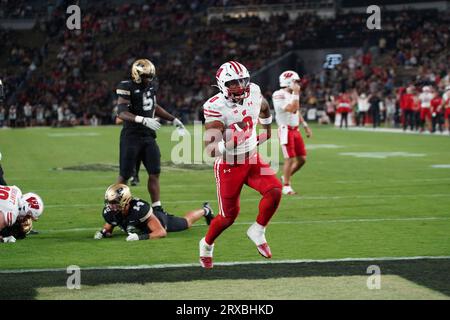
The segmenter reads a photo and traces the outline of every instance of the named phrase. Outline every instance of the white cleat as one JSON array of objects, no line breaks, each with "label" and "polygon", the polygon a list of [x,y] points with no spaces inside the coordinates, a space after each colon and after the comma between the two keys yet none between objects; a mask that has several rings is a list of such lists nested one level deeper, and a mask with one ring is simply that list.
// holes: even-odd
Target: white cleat
[{"label": "white cleat", "polygon": [[283,186],[282,191],[283,194],[286,195],[295,195],[298,193],[294,191],[290,185],[288,186]]},{"label": "white cleat", "polygon": [[202,238],[199,243],[199,250],[200,260],[199,258],[200,263],[203,268],[209,269],[213,268],[213,262],[212,258],[213,256],[214,244],[210,245],[206,244],[205,238]]},{"label": "white cleat", "polygon": [[249,239],[253,241],[257,247],[259,254],[266,258],[271,258],[272,254],[270,248],[267,243],[265,236],[265,227],[262,226],[257,223],[255,223],[251,225],[247,231],[247,235]]}]

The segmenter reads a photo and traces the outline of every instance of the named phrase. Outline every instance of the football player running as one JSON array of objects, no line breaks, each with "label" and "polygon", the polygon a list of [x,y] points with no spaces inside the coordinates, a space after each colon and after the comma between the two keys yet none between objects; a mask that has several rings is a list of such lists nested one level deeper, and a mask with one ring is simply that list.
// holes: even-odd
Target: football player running
[{"label": "football player running", "polygon": [[188,212],[183,218],[170,215],[160,211],[153,210],[149,203],[141,199],[132,197],[130,189],[127,185],[121,184],[115,184],[108,187],[105,193],[105,205],[102,214],[106,223],[101,231],[97,231],[94,236],[95,240],[111,237],[114,228],[118,227],[128,234],[126,241],[132,241],[154,239],[162,238],[166,236],[168,232],[174,232],[186,230],[192,226],[195,222],[204,217],[208,226],[214,216],[213,212],[208,203],[204,203],[203,208]]},{"label": "football player running", "polygon": [[279,82],[281,88],[273,93],[272,98],[276,115],[276,121],[278,125],[278,135],[284,158],[283,174],[282,178],[283,188],[282,190],[284,195],[294,195],[296,193],[291,186],[291,177],[305,164],[307,155],[305,145],[302,137],[298,128],[301,123],[308,138],[312,137],[312,131],[308,126],[306,122],[303,118],[299,110],[300,106],[299,97],[301,91],[299,75],[294,71],[289,70],[282,73],[279,78]]},{"label": "football player running", "polygon": [[[17,220],[21,224],[26,224],[26,221],[30,218],[34,221],[40,217],[44,209],[44,205],[42,200],[36,193],[30,193],[22,194],[21,190],[16,186],[4,186],[0,185],[0,232],[5,232],[5,229],[9,228],[16,224]],[[12,235],[8,236],[0,236],[0,242],[16,242],[16,238]]]},{"label": "football player running", "polygon": [[[272,254],[265,237],[266,227],[278,207],[281,197],[281,183],[276,177],[275,172],[261,158],[257,151],[257,145],[270,138],[270,125],[272,120],[269,105],[262,95],[259,86],[250,82],[250,74],[244,65],[234,61],[230,61],[221,65],[216,74],[217,85],[220,92],[208,100],[204,105],[205,129],[206,129],[205,140],[206,150],[211,157],[215,157],[214,171],[220,212],[212,221],[207,233],[199,242],[200,263],[203,268],[212,268],[214,243],[217,237],[227,228],[232,225],[240,211],[240,193],[244,184],[256,190],[262,195],[256,220],[247,231],[247,235],[255,244],[259,253],[266,258],[271,258]],[[266,131],[257,137],[256,129],[258,121]]]},{"label": "football player running", "polygon": [[160,167],[160,152],[159,147],[156,141],[156,131],[160,129],[161,125],[155,116],[170,121],[182,132],[185,130],[182,122],[166,111],[156,103],[156,91],[153,84],[153,80],[156,74],[155,68],[152,62],[146,59],[139,59],[134,62],[131,69],[131,79],[120,82],[116,90],[118,98],[117,105],[118,118],[124,121],[120,139],[120,173],[116,183],[126,184],[128,179],[134,174],[137,161],[141,159],[149,175],[147,187],[152,201],[152,206],[155,211],[164,212],[160,199],[160,187],[159,183]]}]

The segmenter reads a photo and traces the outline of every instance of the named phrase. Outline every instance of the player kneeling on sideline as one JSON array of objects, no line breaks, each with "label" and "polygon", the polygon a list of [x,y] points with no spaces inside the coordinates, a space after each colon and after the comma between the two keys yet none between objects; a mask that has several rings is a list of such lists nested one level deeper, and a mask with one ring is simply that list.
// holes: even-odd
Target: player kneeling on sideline
[{"label": "player kneeling on sideline", "polygon": [[[30,219],[34,221],[37,220],[42,213],[44,209],[43,201],[37,194],[31,193],[22,194],[21,190],[15,186],[4,186],[0,185],[0,235],[0,242],[15,242],[16,240],[14,233],[15,228],[18,228],[16,222],[21,225],[24,230],[23,231],[29,232],[31,229],[31,224],[27,221]],[[24,227],[29,224],[26,228]]]},{"label": "player kneeling on sideline", "polygon": [[202,217],[205,217],[208,226],[214,217],[213,212],[208,203],[204,203],[203,208],[188,212],[183,218],[167,214],[159,210],[153,210],[149,203],[143,200],[132,197],[130,189],[127,185],[121,184],[113,184],[106,190],[105,197],[105,206],[103,210],[103,217],[106,222],[102,230],[95,233],[94,239],[99,240],[105,237],[111,237],[113,230],[116,226],[120,227],[123,231],[128,233],[127,241],[154,239],[165,237],[168,232],[174,232],[186,230]]}]

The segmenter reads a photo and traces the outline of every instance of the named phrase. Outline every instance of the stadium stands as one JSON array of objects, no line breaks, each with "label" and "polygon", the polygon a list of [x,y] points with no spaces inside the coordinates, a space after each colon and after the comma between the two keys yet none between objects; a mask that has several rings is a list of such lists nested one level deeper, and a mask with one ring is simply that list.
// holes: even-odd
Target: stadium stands
[{"label": "stadium stands", "polygon": [[[200,118],[199,111],[203,100],[214,92],[214,72],[221,63],[230,59],[239,60],[254,72],[281,55],[292,50],[309,48],[356,47],[355,52],[334,69],[303,75],[302,106],[323,109],[333,106],[332,98],[346,91],[354,94],[379,92],[384,98],[396,93],[396,87],[413,83],[418,86],[430,84],[441,90],[449,81],[449,15],[435,10],[404,11],[400,14],[384,12],[382,31],[367,30],[365,21],[366,15],[351,13],[338,15],[332,19],[323,19],[311,13],[300,14],[295,20],[289,20],[288,14],[271,16],[269,22],[254,16],[206,20],[206,9],[211,6],[226,7],[243,5],[242,1],[199,1],[187,3],[149,1],[105,8],[98,4],[83,9],[83,23],[80,32],[65,29],[65,13],[60,9],[56,9],[46,23],[40,22],[34,31],[43,35],[43,40],[33,48],[18,45],[9,31],[1,31],[0,36],[10,52],[8,62],[1,65],[0,77],[5,78],[10,104],[18,105],[19,113],[28,100],[37,110],[40,105],[48,116],[46,124],[58,125],[58,109],[73,120],[64,123],[90,124],[89,119],[95,114],[100,123],[113,123],[114,85],[127,74],[131,62],[137,57],[149,57],[157,66],[159,102],[186,122]],[[255,0],[252,5],[271,4],[275,1]],[[306,5],[308,1],[287,1],[282,3],[301,3]]]}]

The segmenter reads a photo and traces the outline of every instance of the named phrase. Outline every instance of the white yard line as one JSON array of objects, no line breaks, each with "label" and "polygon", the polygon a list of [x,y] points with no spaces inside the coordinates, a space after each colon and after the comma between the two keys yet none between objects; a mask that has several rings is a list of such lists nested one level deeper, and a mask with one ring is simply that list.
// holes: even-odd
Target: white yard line
[{"label": "white yard line", "polygon": [[[395,198],[429,198],[450,197],[450,192],[449,194],[443,193],[445,194],[419,194],[397,195],[367,195],[329,196],[295,196],[283,197],[283,201],[291,201],[314,200],[329,200],[352,199],[372,199]],[[102,207],[101,200],[99,203],[85,204],[52,204],[46,205],[46,208],[51,208],[90,207]],[[167,203],[201,203],[207,200],[211,202],[217,202],[216,198],[215,200],[209,200],[204,198],[202,199],[178,200],[167,201]],[[240,201],[243,202],[249,202],[258,201],[262,198],[241,198]]]},{"label": "white yard line", "polygon": [[448,138],[449,136],[448,132],[446,133],[442,133],[438,132],[436,133],[430,134],[428,130],[422,133],[417,131],[403,131],[403,129],[389,128],[385,128],[379,127],[375,129],[371,127],[351,127],[345,130],[337,128],[335,129],[346,131],[346,130],[351,131],[371,132],[374,133],[388,133],[409,134],[415,135],[432,136],[444,136]]},{"label": "white yard line", "polygon": [[[381,184],[400,182],[400,183],[421,182],[450,181],[450,177],[448,178],[434,178],[412,179],[385,179],[376,181],[370,181],[370,183]],[[39,188],[34,191],[54,191],[59,193],[61,192],[82,191],[97,190],[102,191],[106,190],[106,187],[102,186],[100,187],[82,187],[58,189],[59,188]],[[327,181],[310,181],[307,183],[316,184],[367,184],[369,180],[343,180]],[[186,185],[182,185],[168,184],[167,183],[162,186],[163,189],[181,189],[186,188]],[[189,184],[189,188],[199,188],[204,187],[211,184],[203,183],[205,184]],[[15,180],[23,181],[28,180],[43,180],[40,178],[15,178]],[[134,188],[146,189],[145,183],[140,183],[142,184]],[[98,176],[104,178],[106,176]],[[60,177],[52,177],[55,178],[62,178]]]},{"label": "white yard line", "polygon": [[[410,217],[406,218],[374,218],[352,219],[321,220],[304,220],[282,221],[274,221],[269,224],[271,225],[294,224],[324,224],[347,223],[361,223],[384,222],[395,221],[399,222],[418,221],[429,221],[450,220],[450,217]],[[96,228],[80,228],[58,229],[50,229],[46,230],[37,228],[39,229],[37,230],[43,234],[58,233],[67,233],[87,231],[95,231],[100,229],[100,225]],[[250,225],[254,223],[254,221],[250,221],[246,222],[245,221],[241,222],[236,222],[232,225]],[[197,224],[192,227],[205,227],[201,224]]]},{"label": "white yard line", "polygon": [[[280,264],[290,264],[313,263],[353,262],[362,262],[385,261],[400,261],[423,260],[427,259],[430,260],[445,260],[450,259],[450,256],[412,256],[408,257],[384,257],[350,258],[328,259],[305,259],[283,260],[274,260],[252,261],[230,262],[215,262],[214,266],[228,266],[251,265]],[[147,265],[125,266],[109,266],[89,267],[81,268],[82,271],[93,270],[135,270],[158,269],[180,268],[191,267],[200,267],[198,263],[187,263],[185,264],[165,264]],[[24,269],[0,270],[0,274],[32,273],[37,272],[66,272],[67,268],[45,268],[41,269]]]}]

